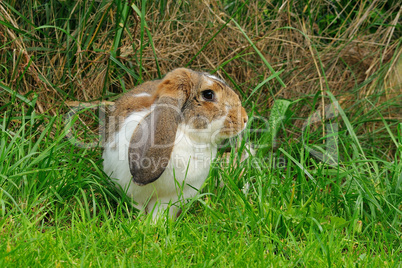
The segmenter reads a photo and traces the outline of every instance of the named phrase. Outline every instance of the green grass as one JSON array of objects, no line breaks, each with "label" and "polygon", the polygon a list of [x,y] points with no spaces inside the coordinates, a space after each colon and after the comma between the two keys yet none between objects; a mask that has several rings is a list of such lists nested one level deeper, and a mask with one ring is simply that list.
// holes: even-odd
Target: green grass
[{"label": "green grass", "polygon": [[[401,259],[401,183],[402,161],[389,162],[378,157],[366,155],[364,160],[355,132],[340,134],[339,150],[346,159],[335,167],[325,165],[308,156],[301,143],[282,144],[277,152],[266,154],[273,148],[260,148],[254,157],[236,167],[220,163],[212,170],[202,194],[194,199],[177,221],[161,220],[154,226],[146,215],[139,215],[111,185],[101,170],[100,149],[82,149],[72,146],[66,139],[60,116],[48,117],[34,113],[17,118],[9,111],[3,118],[3,128],[14,129],[6,124],[17,119],[22,123],[13,134],[10,130],[1,132],[0,230],[1,266],[91,266],[143,266],[183,266],[194,265],[267,266],[272,265],[323,266],[380,266],[399,267]],[[400,146],[394,158],[400,160],[402,135],[393,136]],[[249,182],[248,192],[240,190]],[[43,124],[48,127],[38,130]]]},{"label": "green grass", "polygon": [[[262,15],[269,25],[282,3],[274,3],[273,11],[257,5],[262,12],[251,16],[247,3],[236,1],[221,1],[227,16],[208,38],[202,38],[197,51],[183,59],[167,59],[197,69],[205,69],[205,65],[196,65],[210,46],[230,25],[244,40],[245,47],[207,71],[219,71],[240,93],[251,120],[238,151],[231,149],[230,165],[219,158],[212,168],[203,190],[184,207],[183,212],[176,221],[162,218],[154,225],[152,219],[131,207],[130,201],[118,191],[103,172],[100,147],[82,148],[71,142],[72,135],[80,140],[93,141],[99,121],[97,110],[81,110],[80,120],[74,119],[74,129],[65,126],[66,100],[113,100],[132,86],[165,74],[166,58],[158,58],[157,27],[145,15],[157,9],[162,24],[170,22],[175,30],[188,20],[187,12],[193,8],[186,1],[167,8],[166,1],[148,2],[147,10],[139,0],[134,8],[120,1],[89,1],[84,3],[48,1],[44,4],[32,1],[0,3],[12,18],[18,17],[19,27],[15,28],[6,13],[1,12],[1,29],[13,31],[19,38],[13,38],[6,30],[0,49],[0,231],[0,267],[68,267],[72,266],[131,267],[177,266],[300,267],[402,267],[402,124],[397,114],[401,109],[402,97],[400,93],[387,97],[392,91],[386,84],[388,72],[398,59],[400,48],[400,28],[395,27],[389,46],[395,47],[394,53],[364,80],[359,80],[359,64],[352,65],[345,60],[345,70],[352,70],[352,91],[334,93],[334,78],[328,64],[326,51],[312,40],[307,55],[316,55],[317,68],[321,75],[322,88],[315,92],[304,92],[305,96],[286,100],[278,98],[277,93],[292,86],[289,79],[298,71],[297,67],[289,69],[278,67],[267,60],[261,41],[248,26]],[[288,10],[307,17],[311,25],[317,20],[319,36],[337,38],[350,31],[362,14],[341,1],[327,11],[313,6],[291,5]],[[358,31],[371,33],[375,28],[390,27],[398,12],[385,13],[383,4],[370,10],[370,15]],[[231,64],[239,65],[259,74],[245,81],[239,81]],[[253,144],[257,153],[240,164],[235,155],[247,151],[245,140]],[[309,116],[322,113],[322,104],[337,104],[335,117],[326,109],[327,118],[322,121]],[[134,52],[125,58],[120,48],[129,42]],[[346,103],[340,100],[349,94],[360,96]],[[322,162],[316,155],[328,153]],[[182,12],[168,18],[176,8]],[[284,30],[297,32],[293,25]],[[310,70],[300,72],[308,78]],[[156,68],[149,67],[150,62],[156,62]],[[309,110],[307,117],[303,110],[307,106]],[[348,81],[338,87],[343,89]]]}]

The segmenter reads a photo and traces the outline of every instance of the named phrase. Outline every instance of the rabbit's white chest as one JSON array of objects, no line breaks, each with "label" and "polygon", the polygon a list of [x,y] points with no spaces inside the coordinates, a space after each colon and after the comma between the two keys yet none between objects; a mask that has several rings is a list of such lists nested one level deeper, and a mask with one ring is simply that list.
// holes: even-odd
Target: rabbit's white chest
[{"label": "rabbit's white chest", "polygon": [[[138,113],[134,113],[126,119],[120,131],[116,133],[114,141],[106,144],[103,155],[104,161],[104,169],[107,174],[114,178],[116,183],[120,185],[134,201],[138,203],[139,210],[145,206],[149,212],[156,203],[166,204],[173,203],[194,196],[204,183],[209,173],[211,163],[216,156],[217,148],[210,143],[203,142],[199,143],[194,141],[192,135],[184,125],[179,125],[176,135],[175,143],[170,158],[169,163],[162,175],[155,181],[144,186],[140,186],[133,183],[129,167],[128,154],[128,148],[131,135],[139,123],[147,114],[145,111]],[[194,136],[200,135],[198,132],[194,132]]]},{"label": "rabbit's white chest", "polygon": [[131,182],[132,186],[132,196],[136,202],[146,202],[152,196],[151,201],[158,202],[166,204],[170,202],[174,204],[178,199],[182,201],[187,198],[193,197],[202,186],[206,179],[209,173],[211,163],[216,156],[217,148],[210,145],[200,144],[195,144],[185,132],[180,125],[176,135],[176,141],[172,151],[168,166],[159,178],[155,182],[142,186],[138,186]]},{"label": "rabbit's white chest", "polygon": [[195,143],[189,136],[182,127],[179,126],[176,136],[176,143],[174,146],[170,159],[169,164],[165,171],[161,176],[162,182],[164,178],[169,179],[175,178],[176,182],[180,185],[184,184],[188,184],[198,189],[201,187],[208,175],[211,163],[214,159],[216,157],[217,149],[210,144],[203,144]]}]

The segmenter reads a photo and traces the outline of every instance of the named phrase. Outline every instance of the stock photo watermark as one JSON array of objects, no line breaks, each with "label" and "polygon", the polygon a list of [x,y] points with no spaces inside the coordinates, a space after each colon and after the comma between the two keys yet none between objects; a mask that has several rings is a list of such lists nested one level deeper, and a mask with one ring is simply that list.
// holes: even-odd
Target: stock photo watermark
[{"label": "stock photo watermark", "polygon": [[[66,136],[72,145],[82,148],[105,148],[108,146],[113,146],[118,149],[133,146],[141,147],[144,142],[148,142],[153,147],[174,146],[183,139],[187,139],[187,143],[196,148],[201,149],[206,146],[204,142],[197,142],[197,139],[190,139],[188,134],[205,139],[209,138],[209,145],[217,148],[230,147],[236,147],[237,141],[234,139],[217,139],[222,129],[214,128],[213,124],[209,123],[209,119],[198,116],[194,116],[190,121],[180,126],[175,140],[173,144],[159,144],[155,143],[153,128],[155,127],[147,124],[153,124],[159,119],[153,118],[144,122],[144,116],[135,118],[129,116],[125,118],[117,116],[109,116],[115,107],[111,105],[100,104],[72,107],[64,117],[65,130]],[[334,166],[338,164],[339,160],[338,144],[339,140],[338,133],[338,123],[336,120],[339,115],[339,103],[335,102],[325,106],[322,111],[316,111],[306,119],[302,127],[301,143],[306,150],[315,158],[326,164]],[[84,142],[78,135],[74,135],[76,122],[78,122],[79,115],[89,110],[97,110],[99,126],[97,131],[91,137],[92,140],[85,139]],[[260,116],[253,116],[249,118],[248,126],[238,135],[245,138],[255,135],[262,137],[272,135],[271,127],[267,118]],[[311,125],[316,124],[325,124],[323,134],[325,143],[309,143],[308,139]],[[265,142],[250,144],[255,151],[274,146],[278,137],[272,136],[271,139],[260,139]],[[143,159],[133,157],[139,165],[157,165],[160,159]],[[137,127],[141,128],[141,137],[137,143],[130,143],[134,131]],[[286,159],[281,157],[277,157],[273,166],[280,168],[286,166]],[[252,158],[254,162],[250,162],[251,166],[256,167],[260,167],[265,165],[266,160],[259,160],[256,158]],[[169,159],[175,165],[185,165],[188,159]],[[122,124],[123,121],[126,125],[125,134],[115,130],[119,128],[118,124]],[[206,162],[212,162],[212,159],[193,159],[193,161],[198,161],[201,166]],[[175,106],[170,107],[177,115],[183,117],[180,110]],[[196,123],[202,122],[203,128],[195,128]],[[127,158],[123,150],[118,157]],[[280,121],[284,119],[283,117],[276,119]],[[253,129],[253,125],[259,126]],[[129,123],[124,120],[131,120]],[[107,134],[112,133],[113,137]]]}]

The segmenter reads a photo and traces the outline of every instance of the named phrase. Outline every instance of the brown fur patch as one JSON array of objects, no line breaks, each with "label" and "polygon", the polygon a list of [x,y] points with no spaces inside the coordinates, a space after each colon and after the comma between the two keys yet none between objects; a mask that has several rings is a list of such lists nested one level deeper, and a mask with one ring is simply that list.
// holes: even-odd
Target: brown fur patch
[{"label": "brown fur patch", "polygon": [[[193,79],[194,79],[193,71],[183,68],[179,68],[167,74],[166,76],[158,86],[156,95],[159,97],[164,96],[173,98],[184,101],[191,96],[194,85]],[[185,104],[183,102],[181,105]]]}]

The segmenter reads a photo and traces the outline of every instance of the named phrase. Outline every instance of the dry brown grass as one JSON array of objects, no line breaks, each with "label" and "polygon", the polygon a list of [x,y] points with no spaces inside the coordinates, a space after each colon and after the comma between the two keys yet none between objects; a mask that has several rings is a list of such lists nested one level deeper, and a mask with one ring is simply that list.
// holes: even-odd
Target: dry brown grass
[{"label": "dry brown grass", "polygon": [[[253,1],[247,5],[244,19],[237,21],[275,70],[284,70],[281,77],[287,87],[281,87],[274,79],[266,84],[253,100],[259,106],[262,113],[266,113],[274,98],[296,99],[315,95],[318,91],[324,94],[327,89],[337,96],[342,106],[351,106],[356,100],[379,94],[383,102],[401,95],[400,69],[395,58],[400,58],[401,52],[398,41],[400,34],[394,27],[377,27],[373,33],[367,30],[368,19],[379,3],[375,1],[366,7],[358,6],[359,14],[346,30],[330,35],[315,23],[311,24],[301,10],[286,2],[282,5],[267,4],[266,9],[270,11],[270,16]],[[3,78],[3,83],[23,94],[32,91],[39,95],[36,109],[42,113],[48,111],[57,113],[57,107],[63,106],[66,100],[91,101],[109,97],[104,91],[104,84],[109,92],[122,93],[122,85],[118,77],[121,72],[118,68],[108,69],[109,55],[113,40],[111,34],[117,19],[114,6],[108,10],[110,4],[96,11],[105,19],[101,25],[93,16],[88,19],[87,25],[98,23],[95,30],[100,33],[90,41],[91,45],[84,47],[84,35],[76,35],[76,50],[73,56],[65,52],[68,43],[55,46],[39,42],[42,38],[38,32],[31,29],[20,29],[21,19],[7,7],[0,3],[0,12],[4,19],[16,28],[30,34],[23,37],[21,32],[0,24],[0,39],[4,45],[0,49],[0,58],[5,61],[10,74]],[[166,13],[162,15],[156,6],[149,6],[146,19],[153,39],[161,73],[165,74],[172,69],[186,65],[229,18],[222,5],[214,1],[193,1],[186,7],[181,7],[173,1],[167,1]],[[236,26],[230,22],[195,59],[189,67],[207,71],[216,70],[218,75],[227,80],[227,75],[233,78],[245,93],[249,94],[255,86],[271,74]],[[129,18],[128,26],[121,43],[119,61],[138,72],[138,52],[140,45],[140,20],[133,10]],[[143,56],[143,81],[158,78],[157,67],[149,41],[145,33]],[[398,24],[402,8],[395,5],[383,19],[387,19],[393,13],[398,13],[391,23]],[[125,74],[124,79],[127,90],[140,82]],[[396,111],[391,109],[386,117],[398,118]],[[310,111],[311,107],[304,106],[304,112]],[[78,1],[75,9],[83,8]],[[54,50],[41,52],[38,48]],[[19,74],[24,74],[19,81]],[[4,103],[8,98],[2,97]]]}]

